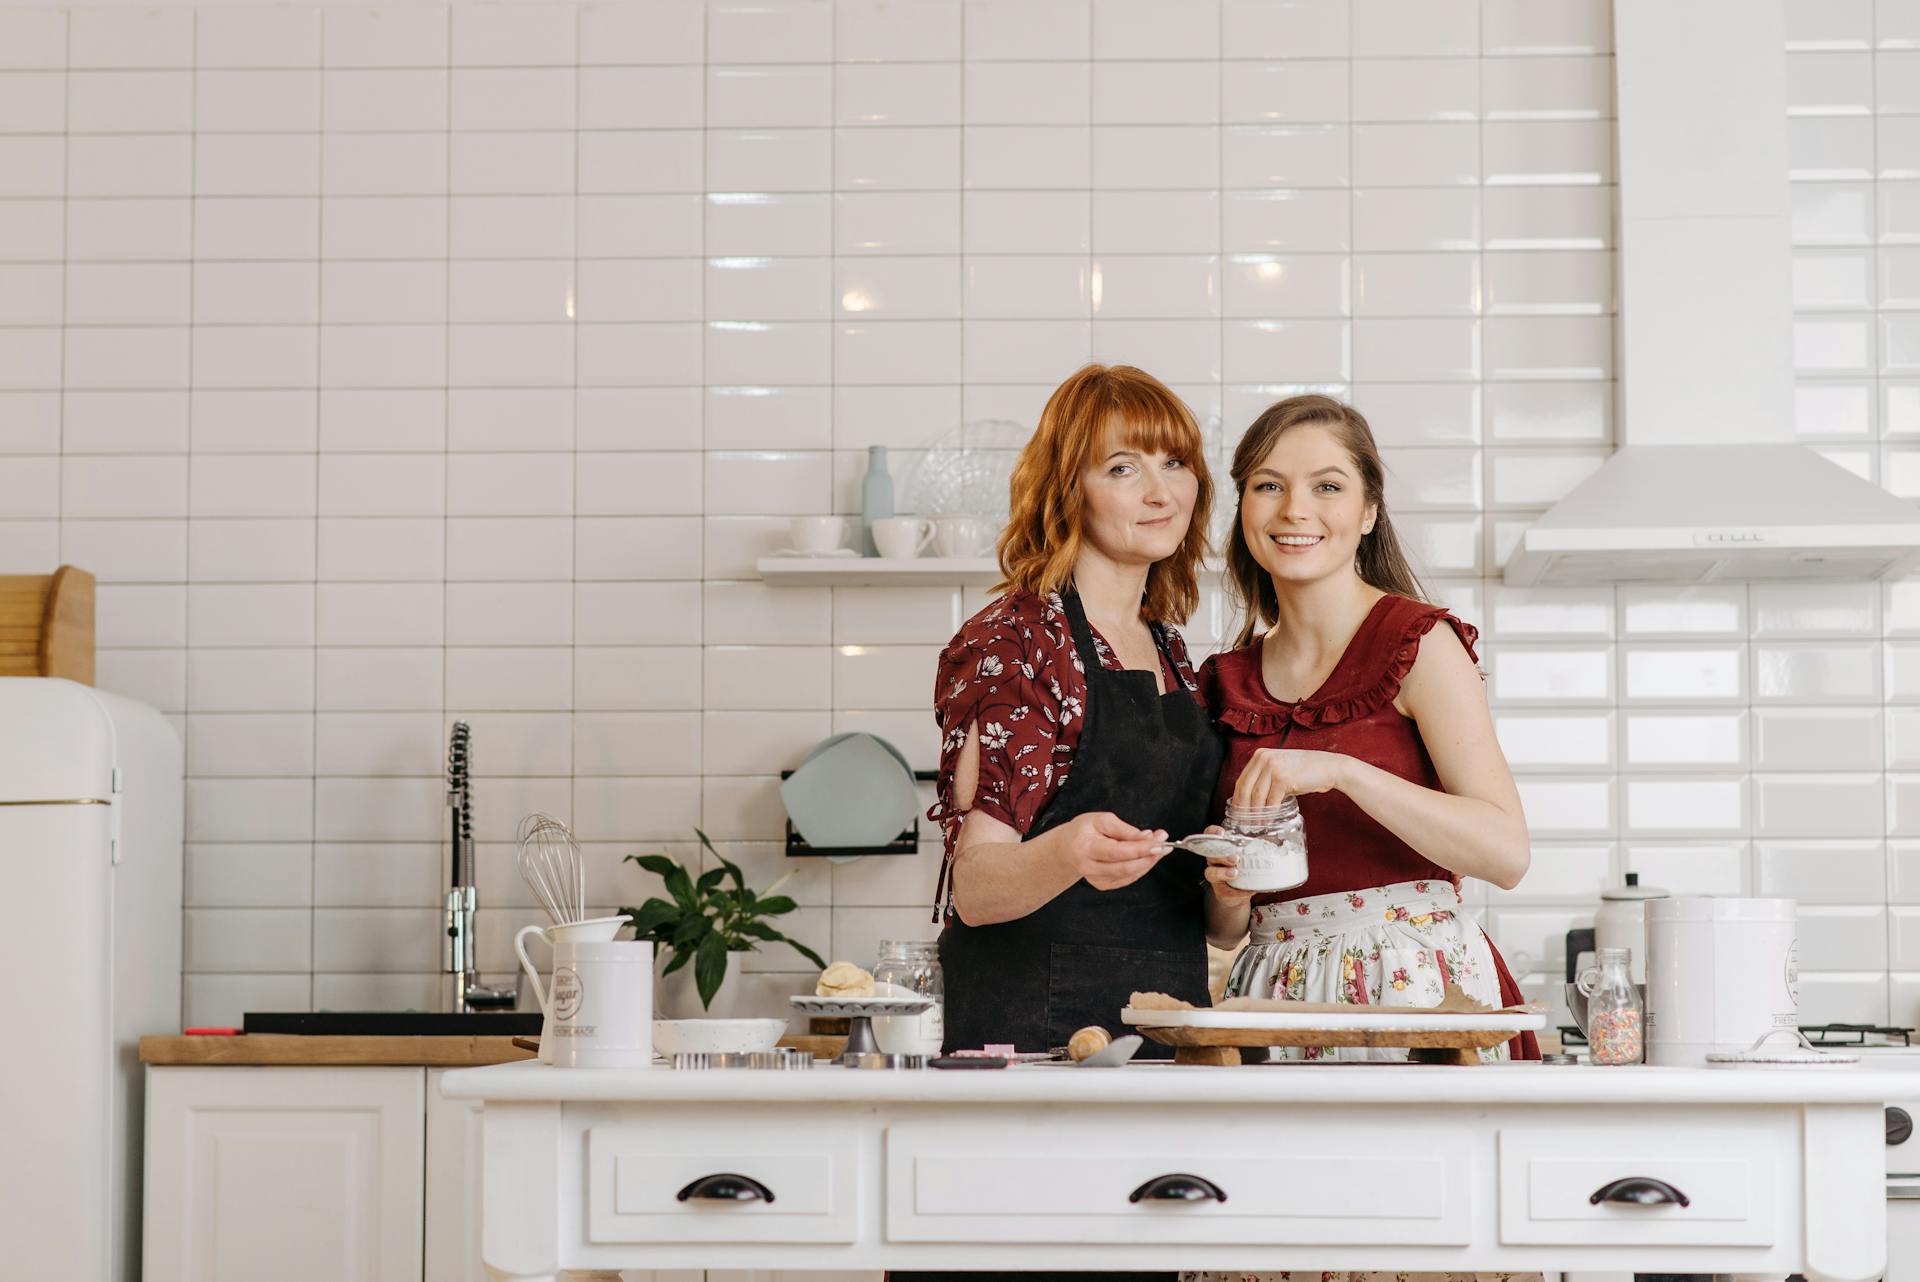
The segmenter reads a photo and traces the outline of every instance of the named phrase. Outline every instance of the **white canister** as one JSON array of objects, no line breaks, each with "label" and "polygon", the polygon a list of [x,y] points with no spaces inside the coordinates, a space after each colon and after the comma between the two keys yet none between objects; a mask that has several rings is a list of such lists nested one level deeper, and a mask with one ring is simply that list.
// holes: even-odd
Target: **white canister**
[{"label": "white canister", "polygon": [[1624,949],[1630,952],[1629,967],[1632,983],[1647,983],[1647,954],[1646,905],[1648,900],[1668,898],[1668,892],[1662,888],[1640,885],[1637,873],[1626,873],[1624,886],[1610,888],[1601,892],[1601,902],[1594,919],[1595,949]]},{"label": "white canister", "polygon": [[1685,896],[1646,901],[1648,968],[1646,1030],[1647,1063],[1658,1065],[1704,1066],[1708,1053],[1746,1050],[1760,1037],[1778,1028],[1794,1028],[1798,1024],[1796,906],[1792,899]]},{"label": "white canister", "polygon": [[559,1067],[594,1068],[645,1068],[651,1064],[653,944],[647,941],[588,942],[563,940],[556,943],[551,989],[542,990],[536,977],[535,990],[546,1016],[542,1037],[542,1058]]}]

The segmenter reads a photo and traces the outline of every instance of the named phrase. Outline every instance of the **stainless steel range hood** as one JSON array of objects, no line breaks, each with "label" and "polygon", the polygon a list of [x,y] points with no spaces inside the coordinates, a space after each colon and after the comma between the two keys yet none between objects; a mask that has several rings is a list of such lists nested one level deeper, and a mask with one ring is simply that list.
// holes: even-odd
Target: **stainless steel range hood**
[{"label": "stainless steel range hood", "polygon": [[1784,0],[1615,0],[1621,449],[1527,530],[1505,566],[1505,582],[1518,585],[1638,581],[1685,583],[1759,579],[1873,579],[1907,574],[1920,560],[1920,510],[1793,440],[1791,249],[1787,180]]}]

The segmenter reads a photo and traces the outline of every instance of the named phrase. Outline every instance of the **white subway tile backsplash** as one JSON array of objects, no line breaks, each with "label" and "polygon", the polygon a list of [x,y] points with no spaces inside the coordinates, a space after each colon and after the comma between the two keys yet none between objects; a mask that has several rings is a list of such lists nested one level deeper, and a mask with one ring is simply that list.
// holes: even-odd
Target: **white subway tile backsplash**
[{"label": "white subway tile backsplash", "polygon": [[191,714],[188,719],[186,743],[188,776],[195,778],[227,776],[304,776],[314,774],[314,724],[312,714]]},{"label": "white subway tile backsplash", "polygon": [[400,712],[342,713],[320,712],[314,717],[315,763],[319,775],[372,776],[438,776],[444,769],[445,740],[440,716],[430,712]]},{"label": "white subway tile backsplash", "polygon": [[314,692],[315,706],[322,711],[430,711],[443,707],[443,652],[437,648],[322,648],[314,653],[315,683]]},{"label": "white subway tile backsplash", "polygon": [[1669,647],[1636,645],[1622,647],[1622,695],[1627,702],[1707,703],[1736,701],[1744,697],[1746,657],[1745,646],[1709,646]]},{"label": "white subway tile backsplash", "polygon": [[1676,895],[1739,895],[1748,893],[1747,846],[1741,841],[1696,842],[1633,842],[1624,846],[1623,871],[1637,872],[1644,884],[1661,887]]},{"label": "white subway tile backsplash", "polygon": [[[1748,786],[1745,778],[1710,777],[1688,778],[1628,778],[1623,779],[1626,830],[1633,835],[1712,836],[1745,834],[1748,828],[1747,803]],[[1789,831],[1772,831],[1768,835],[1783,836],[1798,835]]]},{"label": "white subway tile backsplash", "polygon": [[199,650],[188,651],[186,706],[196,712],[310,711],[315,705],[315,652],[310,648]]},{"label": "white subway tile backsplash", "polygon": [[1677,588],[1629,585],[1620,588],[1622,634],[1634,637],[1738,637],[1746,632],[1747,590],[1740,586],[1687,587]]},{"label": "white subway tile backsplash", "polygon": [[705,652],[703,707],[710,710],[783,709],[830,709],[837,693],[834,686],[831,653],[826,647],[773,645],[709,646]]},{"label": "white subway tile backsplash", "polygon": [[1758,774],[1754,777],[1755,835],[1778,838],[1849,837],[1878,838],[1885,830],[1886,820],[1882,802],[1882,780],[1880,774],[1825,774],[1795,775]]},{"label": "white subway tile backsplash", "polygon": [[565,648],[473,647],[446,651],[446,704],[455,711],[534,711],[564,709],[572,707],[572,652]]},{"label": "white subway tile backsplash", "polygon": [[312,900],[312,847],[303,843],[249,843],[245,844],[198,844],[186,846],[183,895],[188,908],[307,908]]}]

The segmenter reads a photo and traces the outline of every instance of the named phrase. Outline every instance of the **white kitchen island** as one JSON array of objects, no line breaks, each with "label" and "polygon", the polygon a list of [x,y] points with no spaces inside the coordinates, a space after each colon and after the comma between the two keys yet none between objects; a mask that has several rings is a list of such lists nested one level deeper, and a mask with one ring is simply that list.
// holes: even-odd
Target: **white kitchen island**
[{"label": "white kitchen island", "polygon": [[1550,1066],[1269,1065],[1229,1068],[1139,1064],[1104,1070],[1054,1064],[985,1071],[568,1070],[522,1063],[453,1071],[442,1082],[447,1097],[484,1100],[484,1261],[499,1279],[618,1269],[1147,1269],[1618,1270],[1874,1279],[1885,1262],[1884,1101],[1911,1090],[1911,1077],[1860,1070],[1711,1070]]}]

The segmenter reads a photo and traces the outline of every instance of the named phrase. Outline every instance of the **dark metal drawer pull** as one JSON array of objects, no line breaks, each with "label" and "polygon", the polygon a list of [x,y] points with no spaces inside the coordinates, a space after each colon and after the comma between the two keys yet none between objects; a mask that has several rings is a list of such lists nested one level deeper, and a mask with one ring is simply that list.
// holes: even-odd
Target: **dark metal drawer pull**
[{"label": "dark metal drawer pull", "polygon": [[771,1204],[775,1199],[773,1192],[757,1180],[738,1174],[720,1173],[702,1177],[686,1185],[677,1194],[677,1201],[685,1202],[691,1199],[731,1201],[762,1201]]},{"label": "dark metal drawer pull", "polygon": [[1128,1198],[1131,1203],[1139,1203],[1144,1199],[1198,1201],[1211,1199],[1224,1203],[1228,1195],[1218,1186],[1202,1177],[1188,1174],[1173,1173],[1156,1177],[1144,1183],[1133,1191]]},{"label": "dark metal drawer pull", "polygon": [[1611,1182],[1593,1193],[1589,1199],[1591,1204],[1597,1205],[1603,1202],[1646,1206],[1676,1204],[1683,1208],[1690,1206],[1690,1199],[1673,1185],[1650,1177],[1630,1177]]}]

